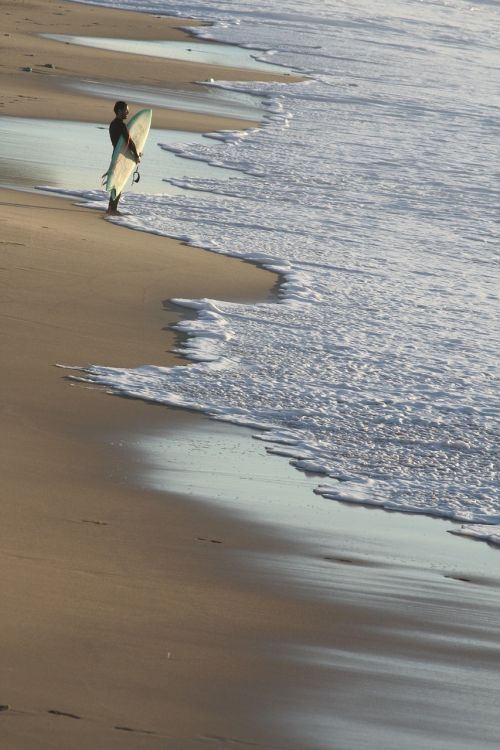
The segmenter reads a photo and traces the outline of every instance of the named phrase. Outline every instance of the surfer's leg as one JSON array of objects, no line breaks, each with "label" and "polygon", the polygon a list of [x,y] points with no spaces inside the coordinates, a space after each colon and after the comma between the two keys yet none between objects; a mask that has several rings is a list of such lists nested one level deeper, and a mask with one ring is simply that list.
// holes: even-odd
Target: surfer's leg
[{"label": "surfer's leg", "polygon": [[119,213],[117,208],[119,200],[120,200],[121,194],[120,194],[113,200],[110,196],[107,212],[108,215],[115,215]]}]

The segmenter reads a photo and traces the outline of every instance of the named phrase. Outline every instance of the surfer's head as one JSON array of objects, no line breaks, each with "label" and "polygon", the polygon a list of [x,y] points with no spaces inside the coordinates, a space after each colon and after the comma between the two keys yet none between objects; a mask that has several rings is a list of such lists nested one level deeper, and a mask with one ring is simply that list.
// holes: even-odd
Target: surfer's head
[{"label": "surfer's head", "polygon": [[117,117],[122,119],[126,119],[129,113],[128,103],[124,101],[117,101],[114,106],[114,111]]}]

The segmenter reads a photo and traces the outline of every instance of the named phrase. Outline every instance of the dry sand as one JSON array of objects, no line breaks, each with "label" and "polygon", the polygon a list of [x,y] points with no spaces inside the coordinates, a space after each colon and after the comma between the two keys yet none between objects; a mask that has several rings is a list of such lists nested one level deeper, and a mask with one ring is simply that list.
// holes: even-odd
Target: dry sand
[{"label": "dry sand", "polygon": [[[1,561],[0,744],[3,750],[150,748],[184,750],[203,747],[328,748],[485,748],[496,728],[491,720],[479,736],[461,725],[461,712],[469,694],[454,694],[454,676],[411,680],[416,663],[465,664],[460,680],[483,679],[482,706],[497,693],[488,669],[498,661],[498,599],[494,595],[498,580],[468,582],[445,579],[446,569],[420,574],[415,556],[407,571],[387,565],[376,577],[372,563],[352,566],[346,556],[329,556],[332,577],[325,600],[313,585],[296,586],[255,570],[255,561],[302,559],[305,573],[311,563],[307,551],[259,526],[237,520],[182,496],[143,490],[135,486],[136,460],[120,444],[123,434],[152,430],[179,430],[198,417],[120,398],[66,380],[55,364],[166,365],[180,362],[170,351],[175,339],[166,328],[178,314],[161,302],[173,296],[263,300],[272,293],[277,277],[256,267],[183,246],[172,240],[130,232],[104,221],[101,215],[51,197],[0,190],[2,410],[0,557]],[[64,48],[33,36],[37,31],[157,38],[159,29],[150,17],[52,1],[1,0],[4,46],[0,56],[1,103],[4,114],[109,121],[109,102],[67,92],[63,82],[75,75],[133,83],[157,77],[179,86],[207,76],[206,68],[168,62],[160,76],[157,61],[126,58],[93,50]],[[382,658],[381,679],[372,685],[376,668],[293,662],[286,651],[300,646],[343,650]],[[155,111],[156,125],[213,130],[214,118]],[[325,739],[321,724],[330,709],[345,716],[345,726]],[[374,710],[387,730],[387,741],[377,745],[370,738]],[[456,723],[439,719],[440,701],[447,694]],[[409,677],[405,683],[387,667],[396,656]],[[162,35],[175,37],[179,22],[162,19]],[[367,530],[347,542],[360,556]],[[355,707],[360,695],[372,700],[374,709]],[[402,743],[390,732],[399,724],[408,740]],[[335,594],[336,587],[358,592],[351,598]],[[300,723],[316,741],[301,738]],[[30,74],[18,70],[27,63],[36,71]],[[390,528],[380,542],[390,545]],[[219,127],[233,125],[216,117]],[[55,70],[40,67],[53,61]],[[466,618],[456,602],[467,608]]]}]

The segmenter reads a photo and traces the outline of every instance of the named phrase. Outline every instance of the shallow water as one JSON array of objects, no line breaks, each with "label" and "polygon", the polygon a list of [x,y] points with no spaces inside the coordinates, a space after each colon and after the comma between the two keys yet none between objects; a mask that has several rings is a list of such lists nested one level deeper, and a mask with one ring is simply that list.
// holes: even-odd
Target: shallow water
[{"label": "shallow water", "polygon": [[[189,414],[175,429],[124,438],[124,444],[141,455],[139,480],[142,485],[161,491],[179,493],[196,499],[207,498],[210,503],[240,517],[274,527],[275,533],[296,540],[318,561],[334,547],[335,555],[361,561],[358,554],[362,550],[366,562],[427,569],[432,576],[446,574],[494,581],[500,587],[500,570],[496,568],[497,550],[471,541],[467,543],[452,534],[442,534],[458,526],[450,521],[390,512],[379,513],[375,508],[329,501],[312,492],[318,480],[316,476],[297,472],[290,464],[279,457],[268,457],[263,442],[251,438],[254,431]],[[322,575],[320,569],[310,580],[316,594],[322,595]]]},{"label": "shallow water", "polygon": [[219,89],[209,88],[200,86],[197,91],[185,91],[177,89],[161,89],[144,86],[128,86],[113,83],[105,84],[92,81],[72,81],[67,84],[69,88],[113,101],[119,98],[125,99],[129,102],[148,102],[148,106],[214,115],[236,119],[240,119],[252,121],[260,121],[263,114],[263,109],[259,100],[252,96],[236,92],[226,92]]},{"label": "shallow water", "polygon": [[[55,189],[75,190],[100,188],[101,176],[108,168],[112,150],[107,127],[96,123],[83,123],[59,120],[46,120],[12,117],[0,117],[0,184],[5,187],[32,189],[43,186]],[[200,143],[203,139],[203,135],[182,131],[157,129],[153,128],[150,133],[142,165],[140,169],[141,179],[139,183],[128,187],[127,194],[143,192],[168,195],[176,195],[185,191],[164,181],[167,175],[182,177],[186,174],[186,167],[172,154],[158,147],[158,143]],[[226,174],[224,170],[200,162],[192,161],[188,169],[193,177],[212,176],[217,178]]]},{"label": "shallow water", "polygon": [[256,59],[253,53],[240,47],[232,48],[225,44],[218,44],[214,42],[206,43],[198,40],[194,41],[166,41],[162,40],[154,41],[64,35],[56,34],[42,34],[46,38],[64,43],[97,48],[124,53],[195,62],[210,65],[228,66],[270,72],[274,71],[281,74],[293,72],[285,67]]},{"label": "shallow water", "polygon": [[[249,525],[258,538],[261,523],[277,537],[291,540],[294,548],[285,552],[279,542],[263,552],[233,551],[235,564],[241,563],[257,583],[291,590],[305,602],[319,599],[344,604],[351,615],[346,633],[339,622],[332,623],[332,638],[324,636],[321,645],[279,643],[274,646],[273,657],[296,665],[302,678],[288,687],[286,699],[278,695],[269,721],[275,721],[292,746],[314,750],[378,748],[419,750],[423,747],[438,747],[443,750],[493,749],[497,740],[500,685],[497,675],[498,641],[496,630],[500,584],[495,550],[442,532],[454,527],[450,522],[335,503],[310,493],[316,479],[298,473],[283,460],[267,457],[260,440],[250,440],[250,431],[188,414],[172,429],[133,436],[121,434],[110,439],[139,459],[139,484],[162,493],[176,492],[191,502],[207,502]],[[221,535],[214,541],[231,549],[232,540]]]}]

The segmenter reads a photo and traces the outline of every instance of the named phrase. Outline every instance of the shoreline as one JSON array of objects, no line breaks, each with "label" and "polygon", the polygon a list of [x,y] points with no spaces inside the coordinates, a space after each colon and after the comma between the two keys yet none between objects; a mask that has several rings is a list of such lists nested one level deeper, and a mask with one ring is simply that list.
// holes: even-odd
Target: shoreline
[{"label": "shoreline", "polygon": [[[57,745],[82,750],[100,745],[110,748],[164,747],[165,739],[186,750],[225,735],[269,742],[270,730],[264,719],[273,688],[285,694],[284,677],[273,677],[266,659],[268,623],[274,604],[271,595],[255,590],[197,539],[227,530],[233,537],[250,535],[214,512],[186,509],[182,499],[172,494],[158,502],[156,495],[130,485],[130,459],[122,457],[119,447],[105,438],[110,428],[131,432],[139,425],[182,425],[183,415],[131,400],[110,399],[105,392],[67,383],[55,363],[81,364],[97,361],[129,365],[152,361],[179,365],[180,357],[168,353],[174,333],[163,329],[181,315],[164,310],[160,301],[175,296],[265,299],[276,284],[277,276],[250,264],[187,247],[173,240],[131,232],[101,219],[100,215],[55,197],[2,190],[3,340],[6,362],[1,381],[9,398],[3,412],[2,468],[5,498],[0,547],[4,571],[1,590],[7,611],[3,618],[0,736],[4,747],[26,750]],[[252,679],[253,689],[245,691],[259,709],[259,727],[239,690],[242,673]],[[225,118],[203,118],[203,130],[231,123]],[[37,115],[55,114],[45,101],[33,104]],[[89,116],[94,121],[101,102],[95,98]],[[263,613],[247,623],[247,613],[255,608]],[[61,91],[58,106],[66,109],[68,97]],[[190,115],[178,113],[184,128]]]},{"label": "shoreline", "polygon": [[[100,389],[68,384],[54,364],[98,363],[127,366],[147,362],[169,366],[182,360],[169,352],[175,333],[164,328],[187,313],[167,312],[160,301],[172,297],[217,297],[252,300],[267,297],[277,276],[243,262],[107,223],[95,212],[69,205],[66,199],[1,190],[4,264],[8,270],[4,312],[4,341],[10,354],[3,383],[9,399],[4,414],[3,474],[7,497],[0,549],[4,563],[3,598],[8,603],[1,652],[3,667],[0,702],[11,707],[0,715],[0,733],[8,750],[48,747],[164,748],[166,743],[180,750],[237,743],[294,748],[350,748],[342,721],[333,740],[320,725],[333,707],[366,743],[370,741],[370,723],[360,724],[355,710],[360,698],[374,700],[389,749],[396,746],[390,722],[397,716],[416,744],[396,745],[412,749],[433,741],[411,707],[417,692],[420,706],[432,708],[434,693],[419,672],[422,664],[443,667],[436,684],[446,691],[446,669],[461,659],[488,685],[488,657],[497,638],[492,624],[499,607],[492,582],[476,581],[442,576],[440,570],[422,570],[410,556],[406,566],[390,556],[390,523],[371,550],[367,542],[370,522],[344,540],[340,533],[317,546],[280,535],[278,529],[200,501],[186,486],[200,486],[206,479],[191,480],[185,467],[166,475],[186,482],[169,493],[137,486],[140,460],[126,442],[144,431],[167,436],[167,441],[191,429],[210,448],[219,430],[228,434],[229,460],[235,427],[218,424],[204,433],[207,418],[131,399],[113,398]],[[427,717],[448,747],[470,747],[473,738]],[[398,714],[392,685],[402,685]],[[453,540],[458,548],[472,550],[467,540]],[[266,492],[251,478],[251,492]],[[282,471],[297,472],[277,457]],[[466,614],[456,621],[458,600]],[[327,575],[322,582],[314,578],[320,568]],[[85,5],[89,20],[97,9]],[[274,459],[263,455],[260,467]]]}]

